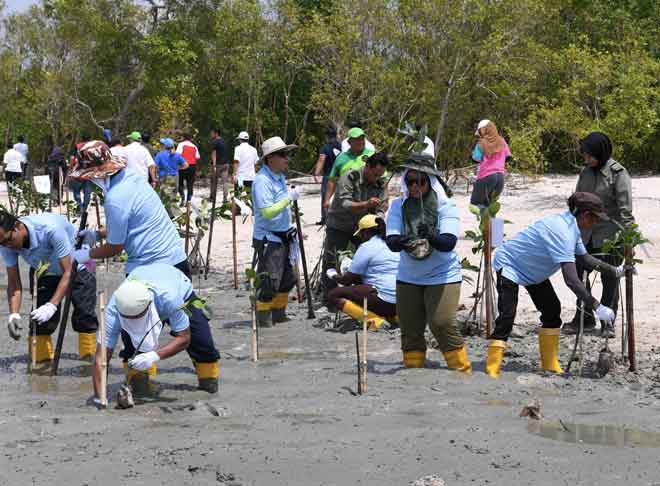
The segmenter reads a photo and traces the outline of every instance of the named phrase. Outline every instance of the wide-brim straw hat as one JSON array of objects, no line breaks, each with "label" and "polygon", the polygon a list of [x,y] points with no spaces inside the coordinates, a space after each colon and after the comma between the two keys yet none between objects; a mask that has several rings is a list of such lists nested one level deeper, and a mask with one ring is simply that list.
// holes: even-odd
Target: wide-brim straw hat
[{"label": "wide-brim straw hat", "polygon": [[292,151],[298,148],[298,146],[293,144],[288,145],[279,137],[273,137],[264,141],[261,146],[262,150],[262,155],[258,162],[265,162],[267,156],[280,151],[288,152]]}]

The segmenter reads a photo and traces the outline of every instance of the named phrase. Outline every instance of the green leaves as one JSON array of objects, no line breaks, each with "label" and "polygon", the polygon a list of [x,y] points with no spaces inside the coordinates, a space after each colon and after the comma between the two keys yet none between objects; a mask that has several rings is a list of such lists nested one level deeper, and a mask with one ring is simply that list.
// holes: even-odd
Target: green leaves
[{"label": "green leaves", "polygon": [[[629,248],[633,250],[637,246],[645,244],[652,244],[648,239],[643,236],[637,224],[634,224],[621,229],[616,233],[614,238],[605,240],[602,247],[602,255],[612,255],[622,259],[625,258],[625,248]],[[632,257],[630,260],[633,263],[643,263],[643,260]]]}]

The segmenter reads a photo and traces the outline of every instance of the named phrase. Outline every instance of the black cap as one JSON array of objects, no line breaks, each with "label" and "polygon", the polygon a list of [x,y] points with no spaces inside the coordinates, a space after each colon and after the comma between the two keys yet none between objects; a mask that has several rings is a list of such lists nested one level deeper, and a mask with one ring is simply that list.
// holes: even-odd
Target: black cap
[{"label": "black cap", "polygon": [[578,210],[591,212],[596,215],[602,220],[608,220],[610,219],[606,212],[601,198],[595,194],[586,192],[575,192],[568,200],[569,208],[573,214]]}]

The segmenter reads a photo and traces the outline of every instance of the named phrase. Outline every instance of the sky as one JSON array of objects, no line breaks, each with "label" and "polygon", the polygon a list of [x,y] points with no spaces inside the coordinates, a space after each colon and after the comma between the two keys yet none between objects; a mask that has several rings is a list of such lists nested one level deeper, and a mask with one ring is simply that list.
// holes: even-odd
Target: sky
[{"label": "sky", "polygon": [[27,9],[31,5],[38,3],[38,0],[5,0],[7,5],[7,11],[21,11]]}]

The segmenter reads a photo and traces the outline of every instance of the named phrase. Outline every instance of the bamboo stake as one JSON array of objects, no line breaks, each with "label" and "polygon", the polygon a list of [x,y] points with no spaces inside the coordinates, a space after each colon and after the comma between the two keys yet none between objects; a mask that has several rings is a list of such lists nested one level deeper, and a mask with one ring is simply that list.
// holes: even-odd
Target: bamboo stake
[{"label": "bamboo stake", "polygon": [[298,300],[299,304],[302,304],[304,297],[302,292],[302,288],[300,280],[300,266],[298,262],[296,264],[296,287]]},{"label": "bamboo stake", "polygon": [[634,289],[633,284],[633,250],[631,246],[626,246],[625,250],[625,260],[628,267],[625,273],[626,305],[626,314],[628,341],[628,350],[629,370],[634,372],[636,369],[636,358],[634,322],[634,298],[633,293]]},{"label": "bamboo stake", "polygon": [[[33,373],[36,367],[36,362],[37,340],[36,332],[37,326],[35,320],[31,318],[30,321],[31,336],[30,341],[30,345],[31,373]],[[34,277],[33,275],[31,302],[32,307],[31,311],[34,311],[37,307],[37,283],[36,270]]]},{"label": "bamboo stake", "polygon": [[251,294],[250,298],[251,304],[251,357],[253,362],[258,362],[258,335],[257,330],[256,307],[256,294],[254,290],[254,283],[253,279],[250,279],[250,286]]},{"label": "bamboo stake", "polygon": [[484,223],[484,269],[485,273],[484,280],[486,315],[486,330],[487,338],[491,335],[493,328],[493,303],[492,280],[492,258],[491,235],[491,220],[490,216],[486,216]]},{"label": "bamboo stake", "polygon": [[232,197],[231,205],[232,239],[232,247],[233,269],[234,285],[234,289],[238,289],[238,274],[237,251],[237,236],[236,213],[236,206],[234,197]]},{"label": "bamboo stake", "polygon": [[356,368],[357,374],[357,391],[358,395],[362,395],[361,369],[360,351],[359,344],[359,340],[358,333],[356,330],[355,335],[356,354],[357,364]]},{"label": "bamboo stake", "polygon": [[208,244],[206,258],[206,265],[204,275],[205,281],[208,277],[210,265],[210,258],[212,246],[212,240],[214,225],[216,204],[217,200],[217,172],[216,165],[214,162],[212,165],[211,198],[212,203],[211,208],[211,213],[209,225],[208,240]]},{"label": "bamboo stake", "polygon": [[185,241],[185,251],[187,257],[189,253],[189,245],[190,227],[191,205],[190,201],[189,200],[186,204],[186,218]]},{"label": "bamboo stake", "polygon": [[627,327],[625,318],[626,310],[620,280],[618,284],[620,305],[619,306],[619,312],[621,319],[621,353],[622,357],[626,358],[627,344]]},{"label": "bamboo stake", "polygon": [[100,396],[101,406],[105,408],[108,404],[107,395],[107,350],[105,345],[106,339],[105,314],[105,292],[101,291],[98,295],[100,313],[99,311],[99,330],[101,346],[100,347],[101,371]]},{"label": "bamboo stake", "polygon": [[70,221],[70,217],[69,200],[69,191],[67,190],[65,190],[65,201],[66,213],[67,221]]},{"label": "bamboo stake", "polygon": [[58,167],[58,205],[60,209],[60,215],[61,213],[61,207],[63,198],[64,178],[62,167]]},{"label": "bamboo stake", "polygon": [[361,376],[362,394],[366,394],[368,389],[367,384],[367,343],[368,327],[367,322],[368,318],[367,299],[368,298],[364,297],[363,302],[363,324],[362,357]]}]

